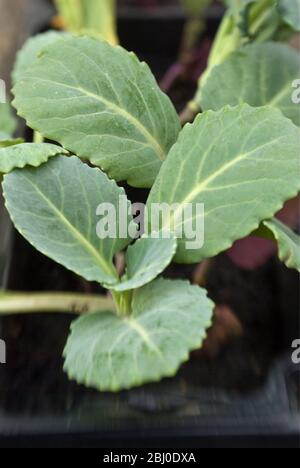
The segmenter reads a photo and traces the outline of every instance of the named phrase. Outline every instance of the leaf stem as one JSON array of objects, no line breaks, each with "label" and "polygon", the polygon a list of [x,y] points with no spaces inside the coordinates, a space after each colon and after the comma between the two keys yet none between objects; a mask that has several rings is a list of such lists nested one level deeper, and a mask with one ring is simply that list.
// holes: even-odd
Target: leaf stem
[{"label": "leaf stem", "polygon": [[50,312],[57,312],[75,314],[84,314],[95,311],[115,311],[114,301],[109,297],[97,295],[89,295],[77,293],[25,293],[3,292],[0,295],[0,315],[23,314]]},{"label": "leaf stem", "polygon": [[44,138],[41,133],[40,133],[36,131],[34,131],[33,138],[33,142],[39,144],[39,143],[43,143],[44,142]]},{"label": "leaf stem", "polygon": [[187,103],[187,104],[180,114],[180,120],[182,127],[187,123],[192,123],[196,116],[201,110],[199,105],[198,104],[195,100],[193,100]]},{"label": "leaf stem", "polygon": [[131,311],[132,293],[131,289],[130,291],[125,291],[121,293],[116,291],[110,291],[115,305],[115,309],[117,313],[120,317],[129,316]]}]

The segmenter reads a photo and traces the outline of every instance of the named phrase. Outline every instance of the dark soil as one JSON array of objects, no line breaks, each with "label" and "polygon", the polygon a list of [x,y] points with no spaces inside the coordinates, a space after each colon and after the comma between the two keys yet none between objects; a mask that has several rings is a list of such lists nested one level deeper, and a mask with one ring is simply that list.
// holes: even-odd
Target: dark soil
[{"label": "dark soil", "polygon": [[[169,388],[181,393],[183,386],[186,393],[195,392],[197,388],[212,387],[229,389],[240,392],[248,392],[260,387],[267,377],[269,369],[281,352],[290,346],[298,326],[298,275],[272,260],[262,268],[253,272],[248,272],[237,269],[224,253],[216,259],[208,275],[206,286],[210,296],[216,303],[229,305],[240,321],[244,331],[243,336],[235,339],[223,347],[215,359],[195,356],[185,365],[174,379],[165,380],[160,384],[144,386],[155,395],[161,395],[161,386],[165,387],[169,380]],[[72,317],[58,314],[44,314],[31,316],[17,316],[2,319],[2,336],[7,342],[7,366],[0,366],[0,406],[7,412],[24,412],[30,414],[50,411],[59,413],[77,405],[89,395],[94,397],[96,392],[69,382],[62,370],[63,362],[61,357]],[[19,290],[85,291],[87,286],[85,282],[63,268],[34,251],[23,239],[16,234],[9,288]],[[168,270],[166,275],[173,278],[187,277],[191,279],[194,267],[173,265]],[[91,285],[92,290],[101,292],[97,285]],[[116,406],[122,396],[114,396]]]}]

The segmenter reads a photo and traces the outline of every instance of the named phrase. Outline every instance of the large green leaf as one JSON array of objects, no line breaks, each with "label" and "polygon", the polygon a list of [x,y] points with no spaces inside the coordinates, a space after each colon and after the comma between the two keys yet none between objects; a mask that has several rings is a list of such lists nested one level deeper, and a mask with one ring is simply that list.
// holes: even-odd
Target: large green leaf
[{"label": "large green leaf", "polygon": [[278,252],[280,260],[285,263],[287,267],[295,269],[300,272],[300,237],[292,231],[292,230],[277,219],[273,218],[272,220],[265,221],[263,224],[269,229],[274,236],[278,244]]},{"label": "large green leaf", "polygon": [[240,103],[245,102],[254,107],[268,105],[279,108],[286,116],[293,120],[295,124],[300,125],[300,108],[293,103],[291,97],[293,89],[291,83],[300,76],[300,54],[286,44],[272,43],[254,44],[244,47],[234,53],[222,64],[214,68],[211,73],[210,78],[203,86],[200,99],[201,105],[204,110],[210,109],[219,110],[227,104],[234,106]]},{"label": "large green leaf", "polygon": [[246,104],[233,108],[227,107],[217,112],[208,111],[198,116],[193,125],[186,125],[168,157],[150,194],[147,206],[151,210],[151,203],[180,204],[171,217],[165,218],[164,226],[173,228],[177,231],[182,225],[181,212],[186,203],[192,203],[193,215],[189,221],[196,230],[196,203],[203,203],[205,209],[204,222],[205,243],[200,250],[187,250],[186,245],[186,236],[178,240],[179,247],[175,258],[178,262],[193,263],[215,255],[231,246],[235,240],[245,237],[257,228],[260,222],[273,216],[282,206],[285,201],[295,196],[300,189],[299,166],[299,152],[300,130],[278,110],[268,107],[253,108]]},{"label": "large green leaf", "polygon": [[14,83],[21,79],[26,71],[29,70],[33,63],[36,59],[43,48],[44,48],[48,45],[53,43],[62,38],[67,37],[67,33],[63,32],[53,31],[48,31],[41,34],[36,35],[32,38],[28,39],[24,45],[17,54],[16,60],[12,74],[12,78]]},{"label": "large green leaf", "polygon": [[[16,144],[17,140],[11,140],[16,142],[14,144],[0,150],[0,174],[8,173],[16,168],[23,168],[28,165],[30,166],[37,167],[48,160],[51,157],[61,154],[67,154],[67,152],[62,148],[56,145],[42,143],[44,144],[26,143]],[[0,149],[1,147],[1,140],[0,142]]]},{"label": "large green leaf", "polygon": [[[58,156],[52,159],[46,164],[36,169],[31,168],[17,169],[4,177],[3,185],[7,208],[15,225],[22,235],[34,246],[43,253],[64,266],[89,280],[108,283],[116,282],[117,276],[112,262],[114,254],[126,246],[131,240],[127,238],[99,238],[96,229],[98,220],[96,214],[99,203],[110,203],[116,207],[117,216],[119,216],[119,196],[124,196],[124,191],[98,169],[92,169],[75,157]],[[130,208],[129,201],[126,208]]]},{"label": "large green leaf", "polygon": [[277,0],[278,8],[279,13],[287,24],[297,31],[300,31],[300,0]]},{"label": "large green leaf", "polygon": [[71,333],[64,351],[65,361],[64,368],[70,377],[80,383],[105,391],[118,391],[174,375],[182,362],[188,359],[190,351],[200,347],[205,337],[205,331],[211,324],[213,304],[207,297],[205,291],[184,281],[173,281],[160,279],[134,292],[132,306],[132,314],[128,317],[121,318],[108,311],[89,314],[78,319],[72,324]]},{"label": "large green leaf", "polygon": [[170,235],[171,236],[163,238],[161,233],[158,237],[143,237],[136,241],[133,245],[128,247],[126,254],[126,272],[121,282],[110,287],[117,291],[124,291],[134,289],[142,286],[150,282],[163,272],[167,266],[168,266],[175,254],[177,246],[176,238]]},{"label": "large green leaf", "polygon": [[147,65],[139,62],[135,55],[126,51],[120,47],[114,47],[103,41],[84,37],[63,39],[58,47],[54,44],[46,48],[22,80],[18,82],[14,90],[16,98],[14,102],[19,114],[26,119],[29,126],[51,139],[59,142],[67,149],[99,166],[113,178],[119,180],[127,180],[130,184],[141,187],[151,186],[170,148],[176,140],[180,129],[179,119],[173,106],[166,95],[161,92]]}]

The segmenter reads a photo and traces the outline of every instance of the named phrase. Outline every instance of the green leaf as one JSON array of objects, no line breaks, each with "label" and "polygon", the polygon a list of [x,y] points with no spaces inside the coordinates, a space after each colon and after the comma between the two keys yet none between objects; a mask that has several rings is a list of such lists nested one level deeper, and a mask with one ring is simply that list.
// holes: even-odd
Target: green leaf
[{"label": "green leaf", "polygon": [[[14,146],[14,145],[18,145],[24,142],[24,139],[20,138],[12,138],[8,135],[6,134],[0,133],[0,150],[4,148]],[[1,172],[1,161],[0,163],[0,174]],[[1,150],[0,153],[1,155]]]},{"label": "green leaf", "polygon": [[122,282],[112,286],[110,288],[117,291],[124,291],[138,288],[154,280],[159,274],[163,272],[170,263],[175,254],[177,246],[177,240],[170,234],[170,238],[163,238],[160,234],[158,238],[144,236],[136,241],[134,245],[128,247],[126,255],[126,273],[122,279]]},{"label": "green leaf", "polygon": [[245,102],[254,107],[268,105],[279,108],[288,118],[292,119],[295,124],[300,125],[300,107],[293,102],[291,97],[293,91],[292,82],[300,76],[300,54],[287,45],[269,42],[271,43],[253,44],[244,47],[234,53],[222,64],[212,70],[209,80],[205,83],[201,92],[200,102],[203,110],[211,109],[216,110],[220,109],[227,104],[234,106],[240,103]]},{"label": "green leaf", "polygon": [[197,232],[197,222],[202,220],[196,217],[196,203],[204,203],[204,231],[205,239],[204,246],[197,250],[187,249],[186,241],[195,239],[195,236],[181,236],[175,260],[184,263],[194,263],[215,255],[231,246],[233,242],[248,235],[257,228],[260,222],[273,216],[282,206],[285,201],[294,197],[300,189],[299,166],[299,146],[300,130],[278,110],[268,107],[252,108],[246,104],[234,108],[226,107],[217,112],[208,111],[198,116],[193,125],[186,125],[182,131],[178,141],[173,147],[151,191],[147,205],[151,213],[151,203],[179,203],[178,208],[165,219],[164,228],[174,228],[175,234],[182,226],[186,229],[186,223],[181,222],[181,213],[186,203],[190,203],[194,210],[189,225]]},{"label": "green leaf", "polygon": [[243,36],[249,36],[249,12],[250,8],[253,4],[257,3],[257,0],[227,0],[226,2],[231,11],[236,24],[240,31]]},{"label": "green leaf", "polygon": [[[30,168],[18,169],[5,176],[3,186],[7,209],[16,227],[23,236],[35,247],[43,253],[69,269],[91,281],[104,282],[108,284],[116,282],[117,276],[112,262],[114,254],[126,246],[131,240],[127,238],[99,238],[96,231],[98,220],[96,214],[98,205],[105,202],[110,203],[116,207],[117,216],[119,216],[119,196],[124,196],[124,190],[119,187],[98,169],[92,169],[75,157],[58,156],[52,159],[46,164],[36,169]],[[126,199],[127,210],[131,207]],[[128,223],[132,218],[128,216]]]},{"label": "green leaf", "polygon": [[275,218],[271,219],[273,220],[266,221],[265,220],[263,224],[271,231],[275,238],[278,243],[278,252],[280,260],[285,263],[287,267],[295,269],[300,272],[300,237],[297,235],[288,227]]},{"label": "green leaf", "polygon": [[5,135],[7,137],[11,137],[16,130],[17,126],[17,123],[12,111],[10,104],[8,102],[6,103],[0,103],[0,133]]},{"label": "green leaf", "polygon": [[300,0],[278,0],[278,10],[284,21],[296,31],[300,31]]},{"label": "green leaf", "polygon": [[276,0],[226,0],[226,3],[230,10],[230,14],[231,14],[244,39],[258,41],[260,42],[268,40],[273,37],[280,24],[280,17],[279,17],[276,5]]},{"label": "green leaf", "polygon": [[[30,166],[37,167],[43,163],[48,161],[49,158],[60,154],[67,154],[67,152],[62,148],[58,146],[50,144],[46,144],[23,143],[19,144],[13,143],[15,146],[9,146],[0,150],[0,174],[10,173],[9,172],[16,168],[23,168],[28,165]],[[1,140],[0,142],[0,147],[1,149]]]},{"label": "green leaf", "polygon": [[89,159],[94,165],[99,166],[116,180],[126,180],[132,185],[140,187],[150,187],[155,179],[162,162],[166,157],[170,148],[176,140],[180,129],[179,119],[173,106],[167,96],[161,92],[147,65],[139,62],[135,55],[126,51],[120,47],[114,47],[103,41],[85,37],[63,39],[58,47],[54,44],[46,48],[43,53],[14,89],[16,98],[14,102],[19,114],[26,119],[29,126],[38,131],[45,137],[58,142],[67,149],[81,157]]},{"label": "green leaf", "polygon": [[22,143],[24,140],[20,138],[14,138],[11,136],[15,133],[17,126],[17,122],[15,117],[13,114],[11,106],[9,102],[4,103],[0,103],[0,149],[10,146]]},{"label": "green leaf", "polygon": [[70,378],[74,379],[78,382],[105,391],[118,391],[175,375],[181,363],[188,360],[190,351],[200,347],[206,335],[205,331],[211,324],[213,304],[207,297],[205,291],[184,281],[173,281],[160,279],[134,292],[132,307],[132,314],[128,317],[121,318],[108,311],[89,314],[78,319],[71,325],[71,332],[64,351],[65,363],[64,368]]},{"label": "green leaf", "polygon": [[24,45],[17,54],[15,63],[12,74],[13,83],[15,83],[19,80],[23,78],[24,73],[29,70],[41,51],[47,46],[57,41],[58,40],[68,36],[68,34],[64,32],[52,31],[48,31],[37,35],[27,40]]}]

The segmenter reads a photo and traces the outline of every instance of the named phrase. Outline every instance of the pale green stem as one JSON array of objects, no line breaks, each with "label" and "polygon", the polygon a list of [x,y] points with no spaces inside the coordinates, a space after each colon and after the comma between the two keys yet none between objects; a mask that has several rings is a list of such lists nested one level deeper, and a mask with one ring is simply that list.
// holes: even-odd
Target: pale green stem
[{"label": "pale green stem", "polygon": [[71,293],[24,293],[4,292],[0,294],[0,315],[23,314],[49,312],[58,312],[74,314],[84,314],[96,311],[115,311],[114,302],[111,297],[107,297],[98,295],[90,295]]},{"label": "pale green stem", "polygon": [[112,295],[115,306],[116,311],[119,316],[122,317],[130,315],[131,309],[132,295],[132,291],[116,292],[118,291],[110,291]]},{"label": "pale green stem", "polygon": [[55,4],[58,11],[60,15],[63,19],[65,24],[65,28],[74,32],[77,32],[81,30],[83,26],[83,8],[81,0],[55,0]]},{"label": "pale green stem", "polygon": [[36,143],[42,143],[44,142],[44,138],[39,132],[35,131],[34,130],[33,138],[33,142]]}]

